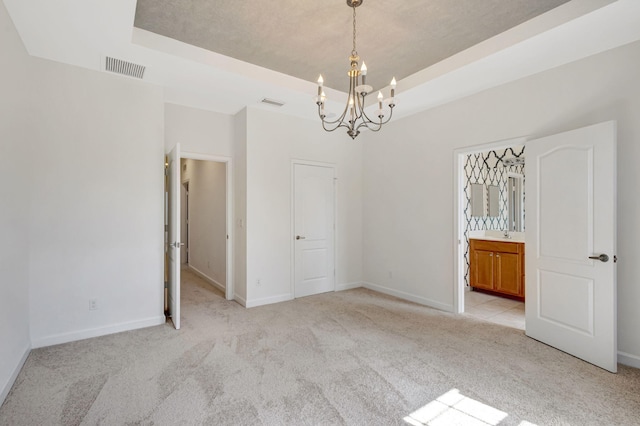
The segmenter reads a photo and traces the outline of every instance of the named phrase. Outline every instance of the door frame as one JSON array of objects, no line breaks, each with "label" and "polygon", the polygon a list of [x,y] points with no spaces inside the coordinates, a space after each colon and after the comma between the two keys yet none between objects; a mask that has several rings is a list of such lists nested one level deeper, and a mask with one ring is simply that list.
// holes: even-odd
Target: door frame
[{"label": "door frame", "polygon": [[180,156],[181,159],[187,159],[209,161],[225,163],[226,169],[226,233],[227,237],[226,246],[226,275],[225,298],[228,300],[234,300],[233,262],[233,243],[234,239],[233,232],[233,181],[232,183],[233,172],[232,157],[191,152],[187,151],[181,151]]},{"label": "door frame", "polygon": [[337,286],[337,254],[338,224],[337,220],[338,202],[338,169],[335,163],[322,162],[307,160],[291,159],[291,172],[290,204],[291,206],[290,235],[291,259],[290,282],[291,299],[295,299],[295,208],[295,165],[304,165],[329,168],[333,170],[334,188],[333,193],[334,201],[333,221],[334,225],[333,236],[334,277],[333,284],[333,290],[335,293]]},{"label": "door frame", "polygon": [[[181,181],[181,186],[185,188],[186,195],[185,206],[186,213],[184,219],[181,214],[181,222],[187,223],[186,224],[186,241],[181,241],[185,244],[186,250],[186,262],[183,262],[183,259],[181,257],[181,262],[189,264],[190,262],[189,248],[190,246],[190,238],[189,215],[189,188],[188,190],[190,179],[186,179]],[[181,233],[182,231],[182,223],[181,224]],[[182,174],[182,167],[181,172]],[[182,198],[181,201],[182,204]]]},{"label": "door frame", "polygon": [[453,188],[454,192],[453,203],[454,218],[453,237],[453,274],[454,278],[453,285],[453,294],[454,298],[453,309],[454,313],[464,313],[464,297],[465,293],[464,268],[464,253],[462,241],[464,234],[465,222],[463,216],[463,208],[464,204],[462,191],[464,187],[464,171],[465,157],[470,154],[474,154],[493,150],[506,149],[518,145],[526,145],[527,137],[518,137],[509,139],[475,145],[455,149],[453,153]]}]

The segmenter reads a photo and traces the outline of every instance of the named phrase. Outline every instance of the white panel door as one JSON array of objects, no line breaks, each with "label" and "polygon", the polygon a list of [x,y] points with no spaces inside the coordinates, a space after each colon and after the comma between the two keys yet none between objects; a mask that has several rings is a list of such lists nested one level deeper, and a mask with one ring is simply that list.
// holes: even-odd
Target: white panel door
[{"label": "white panel door", "polygon": [[180,145],[176,144],[174,148],[168,155],[168,198],[169,206],[168,210],[169,214],[168,226],[168,284],[169,314],[176,329],[180,329],[180,236]]},{"label": "white panel door", "polygon": [[615,255],[616,251],[616,176],[615,172],[616,148],[616,122],[608,122],[532,141],[526,144],[526,288],[526,334],[531,337],[613,372],[617,372],[617,347],[616,324],[617,308]]},{"label": "white panel door", "polygon": [[300,164],[294,164],[294,266],[295,297],[301,297],[335,290],[334,251],[334,209],[335,199],[334,168]]}]

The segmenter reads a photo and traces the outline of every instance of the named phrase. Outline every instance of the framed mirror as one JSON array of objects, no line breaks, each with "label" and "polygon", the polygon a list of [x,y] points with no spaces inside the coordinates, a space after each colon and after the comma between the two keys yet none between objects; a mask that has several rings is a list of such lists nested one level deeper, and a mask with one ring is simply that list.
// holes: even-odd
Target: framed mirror
[{"label": "framed mirror", "polygon": [[507,194],[508,216],[508,229],[511,231],[520,232],[524,232],[524,218],[523,185],[523,175],[514,173],[510,173],[508,177]]},{"label": "framed mirror", "polygon": [[500,202],[499,187],[495,185],[490,185],[487,187],[488,191],[488,217],[496,217],[500,215],[500,210],[499,206]]},{"label": "framed mirror", "polygon": [[484,185],[476,183],[470,184],[471,196],[471,217],[481,217],[485,215],[484,200]]}]

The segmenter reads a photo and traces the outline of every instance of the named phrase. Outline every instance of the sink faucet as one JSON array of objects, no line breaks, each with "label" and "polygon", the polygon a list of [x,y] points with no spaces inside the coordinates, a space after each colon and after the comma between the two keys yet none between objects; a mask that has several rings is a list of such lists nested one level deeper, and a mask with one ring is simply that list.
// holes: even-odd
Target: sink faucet
[{"label": "sink faucet", "polygon": [[503,232],[503,237],[507,239],[510,239],[511,237],[510,233],[508,228],[505,228]]}]

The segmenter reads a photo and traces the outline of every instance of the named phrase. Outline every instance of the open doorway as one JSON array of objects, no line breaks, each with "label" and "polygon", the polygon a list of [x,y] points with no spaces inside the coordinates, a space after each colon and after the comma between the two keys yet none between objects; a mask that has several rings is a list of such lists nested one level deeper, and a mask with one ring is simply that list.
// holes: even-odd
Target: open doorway
[{"label": "open doorway", "polygon": [[227,285],[227,249],[226,163],[217,161],[186,158],[182,157],[181,165],[181,240],[184,244],[181,248],[181,266],[188,269],[213,286],[225,293]]},{"label": "open doorway", "polygon": [[[196,273],[209,283],[220,288],[228,301],[234,298],[231,226],[232,214],[232,168],[231,159],[227,157],[181,152],[180,143],[176,145],[167,155],[165,165],[166,170],[165,223],[165,310],[172,321],[176,329],[180,329],[180,304],[181,270],[183,266],[188,266],[190,274]],[[211,180],[211,176],[219,188],[215,194],[207,193],[207,185],[201,184],[206,180]],[[194,166],[195,171],[189,176],[189,160],[201,161],[202,167]],[[188,241],[187,263],[183,265],[182,258],[183,249]],[[194,198],[201,204],[209,205],[214,207],[204,207],[195,203]],[[186,216],[187,222],[183,225],[181,216]],[[212,216],[215,216],[216,227],[211,223]],[[214,240],[215,247],[206,245]],[[183,206],[182,198],[189,199]],[[194,226],[201,230],[194,232]],[[203,194],[194,197],[199,192]],[[186,235],[181,231],[186,229]],[[215,250],[215,256],[210,255]],[[199,218],[198,224],[195,217]]]},{"label": "open doorway", "polygon": [[524,180],[524,138],[476,146],[456,151],[454,157],[456,200],[454,211],[456,219],[455,240],[458,244],[455,266],[455,310],[488,321],[524,330],[525,326],[524,287]]}]

